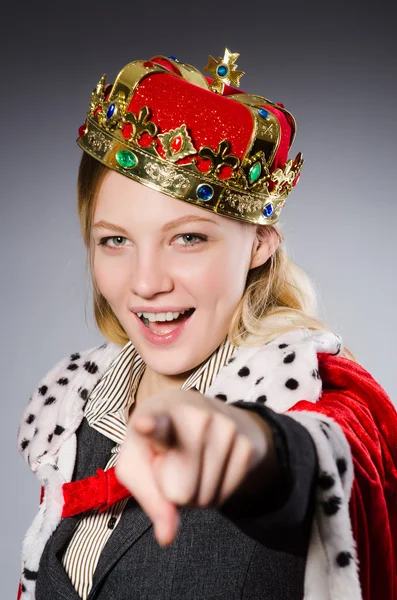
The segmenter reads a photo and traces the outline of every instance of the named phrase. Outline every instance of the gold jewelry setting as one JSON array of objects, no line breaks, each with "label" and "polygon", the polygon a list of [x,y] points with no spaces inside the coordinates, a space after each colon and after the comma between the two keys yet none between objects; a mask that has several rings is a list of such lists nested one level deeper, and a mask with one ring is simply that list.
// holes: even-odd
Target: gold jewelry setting
[{"label": "gold jewelry setting", "polygon": [[211,91],[222,94],[223,93],[225,84],[232,85],[239,87],[240,83],[240,79],[245,73],[242,71],[237,71],[237,64],[235,62],[240,55],[237,53],[231,53],[227,47],[226,49],[223,58],[219,57],[217,61],[210,55],[208,58],[208,62],[204,70],[211,73],[213,77],[213,81],[210,87]]}]

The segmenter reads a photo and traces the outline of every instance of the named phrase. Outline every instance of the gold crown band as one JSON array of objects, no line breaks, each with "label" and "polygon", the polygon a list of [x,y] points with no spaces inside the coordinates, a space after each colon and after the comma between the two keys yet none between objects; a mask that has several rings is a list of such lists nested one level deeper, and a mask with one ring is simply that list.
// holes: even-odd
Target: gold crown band
[{"label": "gold crown band", "polygon": [[[77,140],[78,145],[86,152],[110,168],[132,179],[173,197],[190,203],[219,214],[252,223],[271,225],[277,221],[281,209],[292,185],[292,176],[289,184],[285,186],[282,196],[270,195],[264,198],[264,194],[256,194],[235,189],[231,186],[225,186],[224,182],[214,180],[198,172],[194,164],[179,166],[164,160],[154,153],[151,148],[142,148],[137,145],[133,147],[120,139],[116,139],[112,133],[103,129],[89,117],[86,122],[87,126],[85,135]],[[213,189],[213,195],[206,200],[201,199],[197,194],[204,188],[199,186],[208,186],[208,197]],[[263,213],[264,209],[271,204],[273,205],[273,212],[266,218]],[[280,169],[279,182],[287,180],[285,172]],[[292,167],[292,159],[286,164]],[[297,172],[293,170],[293,180]],[[271,177],[278,175],[276,171]],[[132,166],[122,166],[123,163]]]}]

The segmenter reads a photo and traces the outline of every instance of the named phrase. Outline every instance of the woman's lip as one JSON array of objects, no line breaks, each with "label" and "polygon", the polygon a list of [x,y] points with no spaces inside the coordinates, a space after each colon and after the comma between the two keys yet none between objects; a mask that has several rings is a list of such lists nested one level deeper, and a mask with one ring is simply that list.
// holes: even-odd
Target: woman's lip
[{"label": "woman's lip", "polygon": [[179,338],[183,331],[186,325],[191,322],[191,317],[196,313],[195,309],[192,314],[186,319],[180,323],[178,325],[175,330],[174,330],[169,333],[161,335],[154,332],[147,327],[145,325],[141,319],[134,311],[131,311],[134,315],[138,322],[139,327],[142,334],[146,340],[153,344],[157,346],[162,346],[171,344]]},{"label": "woman's lip", "polygon": [[193,307],[185,308],[187,307],[180,307],[174,308],[172,307],[158,308],[150,310],[146,307],[139,307],[131,309],[129,309],[133,312],[136,313],[144,313],[144,312],[156,314],[171,312],[185,312],[189,310],[192,310]]}]

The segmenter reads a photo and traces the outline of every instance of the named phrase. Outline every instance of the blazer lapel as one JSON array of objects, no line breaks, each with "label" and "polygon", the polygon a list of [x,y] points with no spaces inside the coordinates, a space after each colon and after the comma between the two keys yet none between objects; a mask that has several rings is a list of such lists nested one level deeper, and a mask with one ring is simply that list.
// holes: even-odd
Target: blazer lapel
[{"label": "blazer lapel", "polygon": [[[74,481],[94,475],[97,469],[105,467],[110,457],[111,450],[115,444],[114,442],[91,427],[89,425],[85,417],[76,433],[77,437],[77,453],[75,466],[72,480]],[[53,549],[48,558],[49,562],[49,575],[56,581],[59,588],[68,600],[80,598],[71,583],[62,563],[64,551],[80,519],[81,515],[66,518],[61,521],[54,534]]]},{"label": "blazer lapel", "polygon": [[102,581],[121,557],[146,531],[152,527],[152,522],[134,498],[130,498],[127,503],[120,519],[120,521],[108,540],[100,556],[93,578],[93,585],[88,600],[90,600],[95,594]]},{"label": "blazer lapel", "polygon": [[[94,596],[98,587],[103,579],[128,548],[133,544],[152,526],[152,522],[134,499],[129,498],[118,525],[110,537],[102,552],[94,574],[93,583],[89,598]],[[99,432],[88,424],[87,420],[84,418],[77,432],[77,451],[76,462],[73,477],[73,481],[94,475],[98,468],[105,468],[115,442]],[[69,599],[78,597],[62,565],[63,549],[71,538],[80,518],[80,514],[63,520],[58,527],[54,549],[54,560],[51,566],[55,571],[55,575],[59,581],[65,596]]]}]

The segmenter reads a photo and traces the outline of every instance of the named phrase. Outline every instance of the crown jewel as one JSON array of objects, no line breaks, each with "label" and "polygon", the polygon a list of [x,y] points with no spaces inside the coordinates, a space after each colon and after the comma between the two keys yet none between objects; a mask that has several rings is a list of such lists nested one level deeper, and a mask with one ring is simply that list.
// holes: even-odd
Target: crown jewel
[{"label": "crown jewel", "polygon": [[86,121],[79,129],[78,145],[85,151],[109,167],[137,181],[174,197],[226,216],[251,223],[274,224],[292,188],[297,182],[303,162],[301,152],[292,160],[283,159],[295,134],[295,120],[282,104],[275,104],[263,97],[234,91],[230,84],[238,86],[243,73],[237,70],[236,60],[240,54],[231,53],[226,47],[224,57],[217,60],[210,56],[205,70],[211,72],[213,79],[209,79],[193,67],[169,57],[154,57],[148,61],[133,61],[121,71],[113,85],[106,85],[106,75],[102,76],[92,93]]}]

